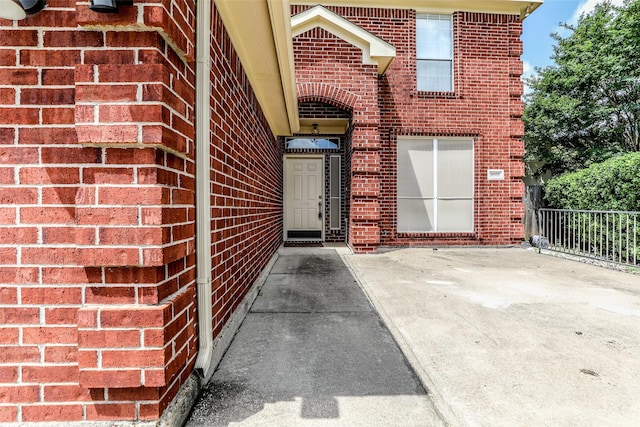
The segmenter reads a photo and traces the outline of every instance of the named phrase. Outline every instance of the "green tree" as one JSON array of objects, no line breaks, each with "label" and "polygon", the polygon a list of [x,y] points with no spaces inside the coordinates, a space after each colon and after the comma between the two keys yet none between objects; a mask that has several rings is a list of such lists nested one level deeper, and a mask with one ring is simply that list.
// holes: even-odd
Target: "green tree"
[{"label": "green tree", "polygon": [[545,186],[545,199],[550,207],[562,209],[620,211],[640,211],[640,151],[618,156],[600,163],[595,163],[586,168],[576,172],[566,173],[548,181]]},{"label": "green tree", "polygon": [[557,43],[552,58],[555,64],[539,70],[536,76],[528,80],[531,91],[525,98],[525,130],[526,160],[545,160],[553,173],[578,170],[623,152],[640,151],[639,131],[640,111],[640,0],[627,1],[623,7],[616,7],[608,3],[599,4],[592,13],[582,16],[575,26],[563,25],[570,35],[563,37],[557,34],[553,35]]}]

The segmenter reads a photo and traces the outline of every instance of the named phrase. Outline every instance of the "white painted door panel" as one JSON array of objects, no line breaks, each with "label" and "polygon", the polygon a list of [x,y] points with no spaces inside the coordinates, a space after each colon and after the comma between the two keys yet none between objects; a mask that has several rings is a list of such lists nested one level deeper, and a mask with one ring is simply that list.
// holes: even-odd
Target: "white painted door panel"
[{"label": "white painted door panel", "polygon": [[285,197],[286,221],[286,231],[321,231],[323,227],[324,206],[323,199],[323,158],[287,158],[285,162],[286,166],[287,193]]}]

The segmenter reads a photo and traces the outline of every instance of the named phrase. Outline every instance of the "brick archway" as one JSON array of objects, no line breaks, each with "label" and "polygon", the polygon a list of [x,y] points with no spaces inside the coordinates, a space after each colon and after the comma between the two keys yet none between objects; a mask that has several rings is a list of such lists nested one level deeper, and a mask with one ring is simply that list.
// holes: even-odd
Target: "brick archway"
[{"label": "brick archway", "polygon": [[321,83],[303,83],[297,85],[298,103],[311,102],[322,102],[353,113],[355,112],[355,107],[358,103],[360,97],[353,93],[334,86]]},{"label": "brick archway", "polygon": [[376,251],[380,243],[379,222],[380,208],[379,204],[380,186],[380,158],[379,154],[380,142],[378,128],[380,118],[377,114],[372,118],[366,108],[361,107],[367,102],[359,95],[332,85],[314,82],[297,84],[298,103],[319,102],[333,106],[349,112],[352,116],[350,128],[350,149],[348,154],[349,174],[349,215],[347,235],[349,244],[356,253]]}]

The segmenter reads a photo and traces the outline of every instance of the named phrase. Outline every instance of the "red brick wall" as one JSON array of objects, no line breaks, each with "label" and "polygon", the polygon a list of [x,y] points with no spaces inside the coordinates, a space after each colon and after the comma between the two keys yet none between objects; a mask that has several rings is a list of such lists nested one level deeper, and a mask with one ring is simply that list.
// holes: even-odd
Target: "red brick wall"
[{"label": "red brick wall", "polygon": [[[73,1],[49,1],[45,11],[19,22],[15,29],[10,21],[0,21],[3,59],[0,69],[8,95],[2,98],[0,159],[3,182],[1,244],[14,248],[10,257],[3,257],[0,266],[3,299],[0,314],[4,338],[1,350],[0,420],[9,421],[133,420],[157,418],[174,395],[194,362],[196,346],[195,321],[193,110],[194,74],[188,58],[192,55],[193,7],[169,15],[170,3],[123,7],[119,15],[100,15]],[[146,26],[172,34],[173,39],[163,38],[157,31],[137,32],[119,25],[136,26],[139,8]],[[183,50],[169,48],[168,39]]]},{"label": "red brick wall", "polygon": [[[158,418],[192,370],[197,352],[195,283],[194,140],[193,2],[136,3],[134,7],[122,7],[119,14],[97,14],[74,0],[49,0],[45,10],[16,24],[0,19],[0,421],[146,420]],[[213,231],[214,329],[216,335],[281,242],[281,150],[271,134],[217,14],[214,12],[211,178]]]},{"label": "red brick wall", "polygon": [[[524,234],[522,223],[523,168],[521,160],[523,154],[522,133],[522,62],[521,23],[518,16],[458,12],[454,14],[454,78],[455,92],[450,94],[417,92],[416,86],[415,11],[362,8],[339,7],[331,10],[393,45],[397,49],[396,56],[386,74],[374,86],[372,74],[374,67],[362,65],[361,56],[350,46],[351,57],[344,54],[349,45],[317,28],[294,39],[299,96],[305,97],[306,86],[323,82],[325,93],[331,94],[346,91],[358,100],[354,105],[353,116],[368,115],[369,131],[362,133],[363,151],[354,148],[351,221],[352,231],[370,236],[369,244],[375,248],[377,237],[382,245],[511,244],[520,241]],[[475,139],[475,221],[473,233],[442,234],[397,234],[396,229],[396,143],[398,135],[453,136],[467,136]],[[504,169],[505,181],[487,181],[487,169]],[[291,8],[294,14],[306,9],[303,5]],[[333,96],[328,96],[325,102],[331,102]],[[363,243],[352,242],[354,248]]]},{"label": "red brick wall", "polygon": [[269,128],[219,17],[214,9],[212,64],[212,94],[213,116],[211,126],[213,132],[211,150],[212,161],[211,176],[212,234],[213,328],[215,338],[235,309],[282,243],[283,222],[282,201],[282,147]]},{"label": "red brick wall", "polygon": [[[379,163],[379,137],[380,113],[378,101],[378,82],[377,69],[374,65],[362,65],[362,52],[357,48],[320,28],[316,28],[294,38],[294,54],[299,101],[324,102],[339,107],[352,113],[350,144],[347,160],[351,167],[352,178],[359,178],[374,187],[378,185]],[[352,191],[347,205],[350,209],[348,240],[352,248],[357,252],[370,252],[377,248],[379,240],[379,211],[377,194],[364,193]],[[293,6],[294,13],[305,8]]]}]

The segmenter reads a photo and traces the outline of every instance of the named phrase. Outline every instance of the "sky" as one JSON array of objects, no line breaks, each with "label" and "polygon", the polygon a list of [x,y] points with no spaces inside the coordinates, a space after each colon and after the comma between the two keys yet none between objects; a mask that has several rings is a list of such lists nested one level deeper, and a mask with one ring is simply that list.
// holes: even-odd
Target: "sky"
[{"label": "sky", "polygon": [[[552,64],[550,57],[553,53],[554,39],[550,37],[551,33],[559,32],[563,34],[558,24],[563,23],[575,24],[581,14],[590,12],[599,3],[604,0],[545,0],[543,4],[524,20],[523,33],[522,37],[524,48],[522,59],[524,63],[525,76],[530,76],[534,71],[535,67],[544,67]],[[612,0],[611,4],[622,5],[622,0]]]}]

